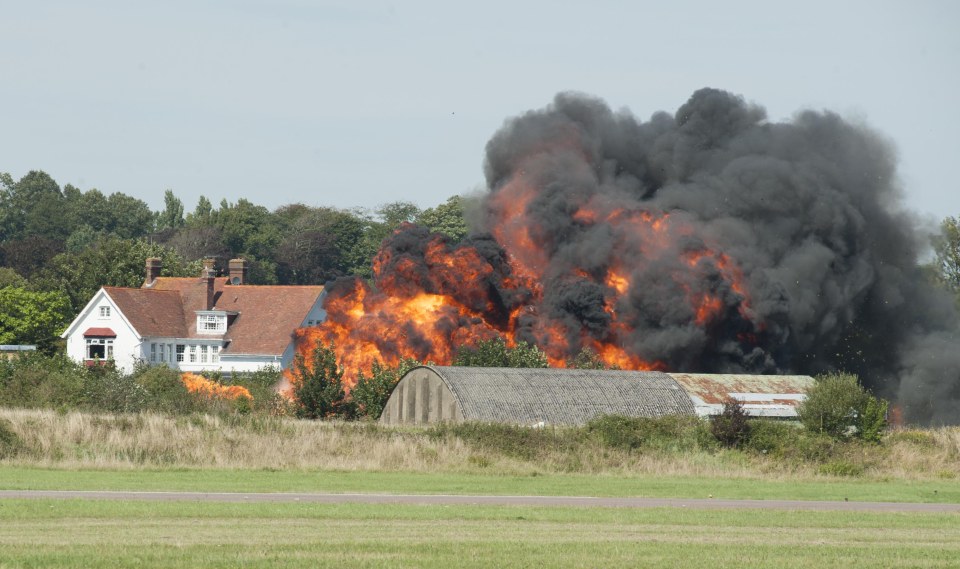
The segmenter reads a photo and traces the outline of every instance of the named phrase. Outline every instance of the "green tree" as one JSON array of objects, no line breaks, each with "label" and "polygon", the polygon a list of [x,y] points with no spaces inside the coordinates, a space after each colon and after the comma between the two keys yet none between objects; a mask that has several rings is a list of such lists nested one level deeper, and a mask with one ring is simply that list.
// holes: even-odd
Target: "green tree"
[{"label": "green tree", "polygon": [[314,419],[339,418],[353,418],[353,404],[347,400],[345,390],[342,382],[343,370],[337,363],[333,344],[329,346],[317,345],[310,354],[309,362],[300,354],[296,355],[291,369],[293,388],[293,395],[296,402],[296,415],[301,418]]},{"label": "green tree", "polygon": [[885,426],[886,402],[875,397],[862,387],[856,375],[840,372],[817,377],[815,383],[808,392],[805,399],[796,409],[802,424],[810,431],[825,434],[835,438],[843,438],[851,435],[866,440],[877,441]]},{"label": "green tree", "polygon": [[120,193],[113,193],[107,198],[108,222],[107,231],[121,238],[139,238],[151,234],[154,228],[154,215],[145,202],[139,199]]},{"label": "green tree", "polygon": [[475,346],[465,346],[458,351],[454,362],[455,366],[486,367],[539,368],[549,367],[545,353],[538,348],[522,341],[517,343],[515,347],[508,347],[502,336],[491,339],[478,342]]},{"label": "green tree", "polygon": [[355,266],[364,263],[361,251],[366,222],[349,212],[330,208],[311,208],[298,203],[278,209],[276,215],[278,227],[284,235],[279,245],[272,254],[276,262],[279,281],[284,284],[321,284],[330,279],[350,274]]},{"label": "green tree", "polygon": [[209,199],[202,195],[198,198],[198,202],[193,212],[187,215],[185,220],[185,224],[190,227],[207,227],[213,225],[213,209],[212,204]]},{"label": "green tree", "polygon": [[131,240],[107,237],[79,253],[63,253],[56,256],[30,280],[32,290],[60,291],[70,299],[71,314],[76,315],[102,286],[140,287],[143,283],[145,259],[149,257],[161,258],[163,276],[198,276],[200,271],[199,262],[187,263],[170,248],[143,240]]},{"label": "green tree", "polygon": [[960,220],[954,217],[947,217],[941,222],[940,233],[933,240],[934,251],[936,256],[933,266],[935,276],[945,287],[956,295],[960,302]]},{"label": "green tree", "polygon": [[184,215],[184,207],[182,201],[176,197],[172,191],[168,189],[164,195],[164,202],[165,206],[163,211],[158,212],[156,225],[158,230],[169,229],[177,229],[184,226],[185,222]]},{"label": "green tree", "polygon": [[410,370],[422,364],[414,359],[407,358],[402,360],[397,367],[384,366],[375,360],[369,378],[361,370],[356,385],[350,390],[350,396],[355,405],[358,417],[373,420],[379,418],[393,390],[402,377]]},{"label": "green tree", "polygon": [[0,289],[0,344],[27,344],[36,345],[40,349],[48,352],[52,350],[59,335],[69,322],[70,314],[69,300],[64,294],[55,291],[47,292],[38,292],[11,286]]},{"label": "green tree", "polygon": [[31,236],[62,240],[69,234],[70,228],[63,223],[64,197],[58,184],[47,174],[41,171],[31,171],[14,184],[10,175],[6,175],[0,180],[3,186],[0,195],[0,240],[17,239]]},{"label": "green tree", "polygon": [[415,220],[417,224],[427,227],[430,231],[446,234],[456,242],[461,241],[468,233],[464,210],[464,199],[460,196],[452,196],[444,203],[433,208],[429,208],[421,212]]}]

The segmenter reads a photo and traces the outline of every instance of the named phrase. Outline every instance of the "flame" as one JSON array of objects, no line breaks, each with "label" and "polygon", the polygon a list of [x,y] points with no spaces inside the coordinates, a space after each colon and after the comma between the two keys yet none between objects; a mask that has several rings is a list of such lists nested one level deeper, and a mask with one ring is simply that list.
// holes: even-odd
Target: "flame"
[{"label": "flame", "polygon": [[[356,278],[341,279],[328,286],[327,319],[321,326],[296,330],[294,343],[309,366],[310,353],[316,345],[334,345],[347,390],[376,362],[395,367],[405,358],[449,366],[460,348],[499,336],[511,347],[525,341],[543,349],[551,366],[563,366],[581,350],[590,349],[607,365],[634,370],[667,369],[669,359],[658,353],[641,353],[638,330],[656,330],[665,324],[703,331],[703,337],[726,333],[723,341],[755,345],[763,328],[750,308],[747,282],[738,263],[696,231],[696,225],[682,213],[662,211],[636,203],[632,210],[597,193],[571,209],[550,212],[565,222],[564,231],[597,232],[607,250],[600,252],[605,264],[558,269],[550,263],[561,253],[566,241],[537,218],[538,199],[548,186],[538,173],[547,153],[572,153],[583,158],[588,152],[572,143],[574,136],[561,136],[558,141],[530,153],[485,201],[492,235],[455,245],[443,236],[406,224],[388,238],[374,260],[372,283]],[[568,286],[580,290],[591,289],[597,310],[556,310],[557,287]],[[676,306],[645,306],[649,286],[668,291]],[[595,175],[582,168],[571,173],[572,178]],[[581,257],[590,260],[591,252],[581,252]]]},{"label": "flame", "polygon": [[187,373],[181,373],[181,382],[186,386],[188,392],[201,395],[210,398],[219,398],[232,400],[242,397],[252,400],[253,398],[248,389],[244,387],[235,385],[227,386],[217,383],[197,374]]}]

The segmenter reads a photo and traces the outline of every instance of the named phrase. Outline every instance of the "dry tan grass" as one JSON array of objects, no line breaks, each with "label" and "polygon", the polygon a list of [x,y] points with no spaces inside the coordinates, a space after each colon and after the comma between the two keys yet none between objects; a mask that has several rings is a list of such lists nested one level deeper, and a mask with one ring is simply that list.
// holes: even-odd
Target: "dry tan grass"
[{"label": "dry tan grass", "polygon": [[[307,469],[514,474],[575,472],[583,474],[689,476],[780,479],[800,479],[820,476],[817,464],[784,466],[769,458],[726,450],[711,452],[629,452],[588,444],[578,446],[576,452],[558,450],[543,453],[534,460],[512,458],[497,452],[470,447],[455,437],[431,437],[419,428],[383,428],[368,424],[305,421],[278,417],[133,415],[115,415],[0,408],[0,421],[7,422],[26,450],[1,462],[24,466],[127,469],[167,467],[261,469]],[[909,479],[953,478],[960,474],[960,427],[932,430],[900,430],[890,433],[883,447],[855,449],[848,460],[865,465],[864,476]]]}]

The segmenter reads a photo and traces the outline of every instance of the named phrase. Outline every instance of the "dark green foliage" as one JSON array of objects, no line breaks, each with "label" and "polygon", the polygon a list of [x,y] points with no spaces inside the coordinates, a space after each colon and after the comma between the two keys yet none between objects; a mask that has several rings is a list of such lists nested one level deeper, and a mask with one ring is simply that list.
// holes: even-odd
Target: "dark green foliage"
[{"label": "dark green foliage", "polygon": [[885,426],[886,402],[877,399],[864,389],[855,374],[837,373],[818,377],[814,385],[807,394],[806,399],[798,406],[797,411],[802,424],[810,431],[825,434],[834,438],[853,436],[877,442]]},{"label": "dark green foliage", "polygon": [[724,404],[723,410],[720,415],[713,417],[710,422],[710,430],[714,437],[724,446],[732,448],[739,448],[750,434],[750,423],[741,403],[735,399],[729,399]]},{"label": "dark green foliage", "polygon": [[56,256],[33,280],[33,287],[40,290],[58,290],[66,294],[70,300],[72,314],[77,314],[102,286],[140,287],[143,283],[145,259],[149,257],[161,258],[163,276],[198,276],[200,269],[199,263],[188,263],[169,248],[143,240],[126,240],[108,236],[80,253],[64,253]]},{"label": "dark green foliage", "polygon": [[458,366],[487,367],[538,368],[544,368],[548,367],[546,356],[540,349],[525,342],[520,342],[513,348],[508,347],[503,337],[497,337],[492,339],[478,342],[475,346],[462,348],[458,351],[453,365]]},{"label": "dark green foliage", "polygon": [[361,370],[356,385],[351,389],[350,396],[356,407],[357,417],[365,419],[375,420],[379,418],[390,395],[401,378],[410,370],[420,365],[418,361],[411,359],[405,359],[395,368],[384,366],[378,362],[374,362],[371,376],[367,377]]},{"label": "dark green foliage", "polygon": [[311,352],[309,363],[300,353],[295,356],[292,371],[293,394],[296,402],[296,415],[301,418],[315,419],[336,418],[353,418],[353,404],[347,400],[342,382],[343,370],[337,363],[334,347],[319,345]]}]

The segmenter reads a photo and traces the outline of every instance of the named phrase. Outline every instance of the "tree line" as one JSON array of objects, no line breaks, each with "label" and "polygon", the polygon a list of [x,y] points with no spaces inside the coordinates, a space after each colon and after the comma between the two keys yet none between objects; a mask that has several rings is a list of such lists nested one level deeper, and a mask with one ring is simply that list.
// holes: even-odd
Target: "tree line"
[{"label": "tree line", "polygon": [[35,344],[43,351],[54,351],[58,335],[101,286],[139,287],[143,282],[145,261],[149,256],[162,258],[162,276],[198,276],[203,258],[213,257],[224,266],[230,258],[242,257],[249,260],[251,284],[319,284],[344,275],[370,276],[372,259],[383,239],[404,222],[418,223],[460,241],[467,233],[463,212],[464,198],[453,196],[444,203],[424,210],[406,200],[387,203],[373,209],[344,209],[295,203],[272,210],[240,197],[235,203],[223,200],[216,206],[203,195],[190,211],[171,189],[164,192],[164,208],[153,212],[144,201],[118,192],[106,195],[94,188],[84,191],[69,184],[62,187],[44,171],[31,171],[18,180],[0,172],[0,344]]}]

